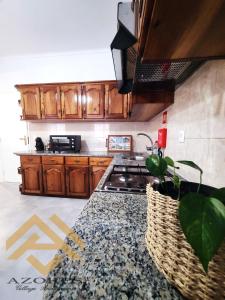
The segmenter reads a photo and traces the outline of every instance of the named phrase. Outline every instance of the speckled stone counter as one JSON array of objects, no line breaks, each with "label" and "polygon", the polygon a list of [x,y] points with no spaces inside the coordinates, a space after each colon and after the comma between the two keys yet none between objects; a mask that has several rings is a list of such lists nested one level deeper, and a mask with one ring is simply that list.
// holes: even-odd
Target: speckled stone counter
[{"label": "speckled stone counter", "polygon": [[77,245],[67,237],[65,242],[70,245],[74,251],[80,254],[81,259],[74,261],[70,259],[61,251],[59,251],[62,259],[58,266],[49,273],[46,284],[43,299],[48,300],[59,300],[73,299],[80,300],[85,299],[89,300],[102,299],[110,300],[141,299],[157,299],[170,300],[183,299],[174,287],[167,282],[163,275],[159,273],[148,253],[145,242],[147,204],[146,195],[141,195],[95,192],[90,199],[73,228],[74,231],[82,238],[85,243],[85,248],[82,252]]},{"label": "speckled stone counter", "polygon": [[109,157],[113,157],[119,154],[112,153],[105,151],[82,151],[78,153],[71,152],[67,152],[63,151],[61,153],[57,152],[53,153],[52,151],[35,151],[29,150],[27,151],[22,151],[14,152],[14,154],[19,156],[26,155],[46,156],[53,156],[51,155],[58,156],[94,156],[105,157],[103,156]]}]

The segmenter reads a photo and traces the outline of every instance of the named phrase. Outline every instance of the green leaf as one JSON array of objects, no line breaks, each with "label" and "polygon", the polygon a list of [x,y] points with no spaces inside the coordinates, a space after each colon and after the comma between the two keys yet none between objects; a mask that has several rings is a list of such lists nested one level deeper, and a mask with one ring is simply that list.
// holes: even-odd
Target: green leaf
[{"label": "green leaf", "polygon": [[192,161],[182,160],[181,160],[177,161],[177,162],[191,167],[195,169],[200,171],[201,175],[203,173],[202,169],[196,164]]},{"label": "green leaf", "polygon": [[179,176],[175,175],[173,177],[173,181],[174,185],[178,190],[180,186],[180,180]]},{"label": "green leaf", "polygon": [[150,171],[153,176],[159,177],[163,177],[165,174],[167,170],[167,163],[165,159],[160,157],[157,155],[150,155],[146,160],[146,166],[149,171]]},{"label": "green leaf", "polygon": [[179,209],[179,217],[181,226],[184,233],[188,241],[194,250],[199,259],[202,264],[205,271],[207,272],[208,268],[208,264],[213,257],[225,238],[225,206],[218,200],[214,198],[210,197],[206,197],[200,194],[194,193],[188,193],[181,199]]},{"label": "green leaf", "polygon": [[225,205],[225,187],[223,188],[218,189],[210,196],[219,200]]},{"label": "green leaf", "polygon": [[165,159],[168,165],[169,166],[174,167],[174,163],[173,159],[167,156],[163,159]]}]

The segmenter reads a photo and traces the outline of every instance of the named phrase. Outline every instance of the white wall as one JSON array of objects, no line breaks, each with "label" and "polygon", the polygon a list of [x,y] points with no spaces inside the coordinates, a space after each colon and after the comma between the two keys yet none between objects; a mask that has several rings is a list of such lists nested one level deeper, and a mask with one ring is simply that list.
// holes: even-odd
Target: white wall
[{"label": "white wall", "polygon": [[[7,57],[0,59],[0,96],[2,107],[0,111],[0,181],[19,181],[20,179],[17,173],[17,168],[19,165],[19,158],[12,154],[14,151],[21,150],[26,146],[18,139],[26,134],[26,122],[18,120],[21,112],[17,102],[20,96],[14,87],[15,84],[62,82],[69,82],[99,80],[110,80],[115,79],[113,64],[110,50],[104,49],[104,50],[75,52],[73,53],[51,54],[36,56]],[[29,124],[30,129],[28,133],[31,138],[31,148],[34,148],[34,140],[37,135],[46,138],[51,134],[68,133],[80,133],[86,141],[83,144],[83,150],[105,150],[105,139],[109,133],[126,133],[136,135],[137,132],[143,131],[148,132],[148,123],[88,123],[49,124],[39,124],[35,123]],[[139,137],[135,143],[135,149],[139,151],[145,150],[145,140]]]}]

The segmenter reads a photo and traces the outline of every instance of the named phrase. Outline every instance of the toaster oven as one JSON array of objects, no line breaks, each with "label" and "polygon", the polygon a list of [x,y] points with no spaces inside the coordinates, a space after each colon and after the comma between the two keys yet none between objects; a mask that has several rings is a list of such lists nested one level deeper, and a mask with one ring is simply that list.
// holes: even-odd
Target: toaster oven
[{"label": "toaster oven", "polygon": [[77,153],[75,152],[80,152],[81,148],[81,136],[79,135],[50,135],[50,149],[48,150],[53,151],[54,154],[57,150],[60,154],[60,152],[72,152]]}]

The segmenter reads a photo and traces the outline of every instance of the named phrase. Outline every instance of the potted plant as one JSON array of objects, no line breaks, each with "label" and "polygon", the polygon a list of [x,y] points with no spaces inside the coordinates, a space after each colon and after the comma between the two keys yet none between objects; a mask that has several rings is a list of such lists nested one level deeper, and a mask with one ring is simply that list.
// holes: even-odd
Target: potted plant
[{"label": "potted plant", "polygon": [[[191,299],[225,299],[225,192],[225,188],[218,189],[208,186],[202,184],[202,169],[192,161],[179,161],[175,162],[169,157],[162,158],[156,155],[151,155],[146,160],[146,167],[154,177],[158,177],[158,183],[153,186],[147,185],[148,207],[148,226],[146,234],[146,241],[149,252],[157,266],[164,274],[168,280],[178,288],[183,295]],[[193,168],[200,172],[200,183],[182,181],[175,171],[183,164]]]}]

